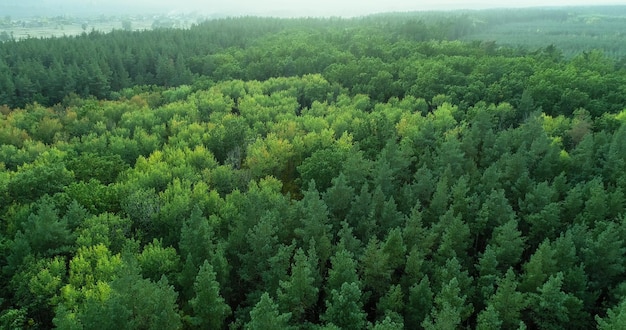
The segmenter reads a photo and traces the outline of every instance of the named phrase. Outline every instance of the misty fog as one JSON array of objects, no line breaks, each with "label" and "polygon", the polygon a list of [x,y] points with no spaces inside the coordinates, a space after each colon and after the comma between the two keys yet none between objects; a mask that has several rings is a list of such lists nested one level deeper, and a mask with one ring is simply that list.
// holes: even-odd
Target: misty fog
[{"label": "misty fog", "polygon": [[422,1],[394,0],[383,1],[379,0],[345,1],[321,0],[273,0],[265,1],[243,0],[220,1],[210,0],[182,0],[176,1],[154,0],[137,0],[133,1],[113,0],[109,1],[99,0],[24,0],[20,1],[0,1],[0,15],[18,17],[37,16],[72,15],[100,15],[170,13],[175,12],[227,16],[257,15],[286,17],[303,16],[356,16],[382,12],[431,10],[478,9],[504,7],[561,6],[588,5],[601,5],[620,4],[620,1],[613,0],[594,2],[587,0],[563,1],[556,0],[548,1],[527,0],[510,3],[488,0],[462,1],[458,0]]}]

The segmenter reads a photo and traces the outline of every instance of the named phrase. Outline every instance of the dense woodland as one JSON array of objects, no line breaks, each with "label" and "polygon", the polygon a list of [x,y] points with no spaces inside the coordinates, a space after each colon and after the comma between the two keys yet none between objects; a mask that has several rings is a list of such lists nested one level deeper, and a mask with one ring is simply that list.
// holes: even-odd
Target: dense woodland
[{"label": "dense woodland", "polygon": [[463,40],[490,40],[505,45],[534,49],[554,45],[561,49],[565,57],[573,57],[584,51],[589,51],[593,49],[602,49],[605,54],[611,57],[622,59],[626,57],[626,45],[623,41],[626,34],[626,6],[600,6],[596,7],[578,7],[543,9],[534,8],[511,10],[490,10],[471,12],[466,12],[464,17],[470,19],[471,24],[465,24]]},{"label": "dense woodland", "polygon": [[568,58],[555,46],[530,51],[486,41],[462,42],[464,20],[402,15],[380,15],[356,19],[290,19],[240,18],[209,21],[187,30],[91,33],[76,37],[11,41],[0,44],[0,107],[0,326],[4,329],[414,329],[624,329],[626,323],[626,72],[620,61],[599,51],[585,51]]}]

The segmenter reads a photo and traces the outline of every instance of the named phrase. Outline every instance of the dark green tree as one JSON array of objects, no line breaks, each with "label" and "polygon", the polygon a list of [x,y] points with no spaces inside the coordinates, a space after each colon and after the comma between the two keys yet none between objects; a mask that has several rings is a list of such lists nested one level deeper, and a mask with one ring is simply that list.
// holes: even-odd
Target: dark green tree
[{"label": "dark green tree", "polygon": [[284,281],[280,281],[280,287],[277,291],[280,309],[288,313],[292,313],[292,322],[302,322],[307,319],[314,306],[317,302],[318,298],[319,289],[313,285],[315,279],[312,274],[309,261],[302,249],[298,249],[295,254],[291,269],[291,273],[288,279]]},{"label": "dark green tree", "polygon": [[408,300],[405,309],[405,313],[404,317],[406,326],[415,329],[420,328],[432,309],[433,305],[433,293],[430,286],[430,282],[427,276],[426,276],[417,283],[413,284],[409,289]]},{"label": "dark green tree", "polygon": [[220,293],[220,286],[216,279],[216,275],[210,263],[205,260],[199,271],[194,284],[194,290],[196,295],[190,302],[194,312],[194,316],[191,321],[196,326],[203,329],[218,329],[226,327],[225,321],[231,313],[231,308],[225,302]]},{"label": "dark green tree", "polygon": [[574,322],[581,317],[580,313],[583,313],[582,308],[582,301],[570,294],[562,291],[563,277],[563,273],[559,272],[556,275],[552,276],[546,281],[544,285],[538,288],[538,293],[531,295],[531,300],[532,318],[538,328],[543,329],[565,329],[570,322]]}]

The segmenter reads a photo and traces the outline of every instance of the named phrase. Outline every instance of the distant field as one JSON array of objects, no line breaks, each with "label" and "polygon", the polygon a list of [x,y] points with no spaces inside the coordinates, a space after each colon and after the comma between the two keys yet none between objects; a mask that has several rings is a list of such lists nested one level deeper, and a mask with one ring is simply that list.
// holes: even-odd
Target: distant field
[{"label": "distant field", "polygon": [[153,15],[143,14],[141,15],[107,16],[103,15],[97,16],[63,16],[46,17],[42,16],[13,19],[8,16],[4,17],[0,17],[0,41],[4,41],[13,38],[17,40],[29,38],[43,38],[69,36],[73,36],[92,31],[109,32],[113,30],[129,29],[135,31],[150,30],[156,27],[169,28],[185,28],[189,27],[193,24],[206,19],[206,17],[194,14],[166,15]]}]

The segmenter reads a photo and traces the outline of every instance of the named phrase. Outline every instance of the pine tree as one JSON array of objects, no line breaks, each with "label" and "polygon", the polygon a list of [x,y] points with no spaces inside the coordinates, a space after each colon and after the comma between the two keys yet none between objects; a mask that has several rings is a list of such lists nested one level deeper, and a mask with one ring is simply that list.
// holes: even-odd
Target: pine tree
[{"label": "pine tree", "polygon": [[369,212],[372,202],[372,196],[369,191],[367,184],[363,184],[359,194],[354,199],[347,217],[347,221],[354,230],[355,237],[363,242],[367,240],[375,230],[375,219],[371,218]]},{"label": "pine tree", "polygon": [[245,325],[243,329],[250,330],[262,330],[269,329],[284,330],[293,329],[289,325],[289,321],[291,317],[291,313],[279,314],[278,306],[269,295],[266,291],[261,297],[260,301],[258,302],[250,312],[250,322]]},{"label": "pine tree", "polygon": [[190,302],[194,312],[194,316],[193,323],[203,329],[216,329],[225,328],[225,320],[231,313],[231,308],[225,302],[220,293],[219,283],[216,280],[216,275],[210,263],[206,260],[199,271],[194,284],[194,288],[196,295]]},{"label": "pine tree", "polygon": [[523,265],[524,272],[520,284],[520,290],[523,292],[534,292],[544,284],[548,277],[556,273],[557,269],[556,261],[554,255],[555,252],[550,245],[548,240],[545,240],[537,249],[534,254],[530,258],[530,260]]},{"label": "pine tree", "polygon": [[376,315],[379,320],[383,320],[385,318],[390,317],[394,320],[402,320],[401,316],[403,312],[404,306],[404,299],[401,287],[400,285],[392,285],[389,291],[385,295],[381,297],[376,306]]},{"label": "pine tree", "polygon": [[408,329],[418,329],[431,311],[433,304],[433,293],[430,286],[430,281],[426,275],[419,283],[416,283],[409,288],[408,304],[405,307],[405,324]]},{"label": "pine tree", "polygon": [[493,247],[497,258],[499,270],[503,272],[510,267],[515,267],[520,262],[522,254],[524,250],[524,239],[521,233],[518,229],[516,220],[509,220],[509,221],[499,226],[494,229],[490,243]]},{"label": "pine tree", "polygon": [[325,288],[328,296],[334,290],[340,290],[343,283],[358,283],[359,281],[357,273],[357,264],[353,257],[352,253],[344,249],[340,249],[330,258],[331,266],[328,273],[328,277]]},{"label": "pine tree", "polygon": [[349,186],[345,176],[342,171],[337,177],[332,179],[332,185],[323,195],[323,199],[328,207],[330,213],[333,218],[339,221],[345,220],[350,208],[351,201],[354,198],[355,192],[353,188]]},{"label": "pine tree", "polygon": [[322,316],[322,320],[335,325],[343,329],[361,329],[365,328],[366,322],[366,315],[363,310],[362,293],[358,284],[353,282],[354,283],[343,283],[340,290],[332,290],[330,296],[326,301],[326,310]]},{"label": "pine tree", "polygon": [[595,237],[587,237],[585,241],[584,245],[581,249],[582,259],[584,263],[586,272],[588,274],[590,282],[590,287],[596,290],[605,291],[611,287],[618,284],[617,280],[626,268],[624,257],[626,250],[624,246],[624,240],[619,233],[618,225],[613,222],[602,222],[596,224],[596,232]]},{"label": "pine tree", "polygon": [[308,190],[304,192],[304,197],[299,203],[301,222],[301,226],[294,231],[301,238],[302,242],[307,243],[311,242],[311,238],[316,244],[315,249],[319,256],[322,264],[326,263],[331,254],[332,226],[330,223],[328,207],[325,204],[315,186],[315,182],[311,181]]},{"label": "pine tree", "polygon": [[339,242],[337,245],[337,250],[345,249],[354,254],[354,255],[358,255],[362,249],[363,243],[358,239],[354,236],[353,229],[348,223],[347,221],[341,221],[341,228],[337,235]]},{"label": "pine tree", "polygon": [[582,312],[582,301],[572,295],[562,291],[563,277],[563,273],[559,272],[556,275],[552,276],[538,289],[538,293],[532,295],[532,301],[530,305],[532,309],[532,319],[538,327],[545,329],[565,329],[567,325],[574,326],[578,324],[570,323],[576,320]]},{"label": "pine tree", "polygon": [[400,330],[405,329],[403,320],[397,320],[391,318],[391,317],[387,317],[383,320],[378,322],[370,329],[375,330]]},{"label": "pine tree", "polygon": [[499,318],[497,311],[489,304],[486,309],[482,311],[478,314],[476,330],[481,330],[502,329],[502,322]]},{"label": "pine tree", "polygon": [[496,285],[496,281],[500,274],[498,267],[497,255],[491,245],[487,245],[484,253],[480,257],[477,267],[478,272],[477,285],[480,295],[481,301],[486,301],[495,291]]},{"label": "pine tree", "polygon": [[401,230],[398,228],[393,228],[387,235],[383,247],[383,252],[387,254],[389,258],[389,266],[394,270],[396,270],[404,267],[406,256],[406,247],[404,244]]},{"label": "pine tree", "polygon": [[607,311],[606,317],[602,318],[596,314],[595,318],[598,324],[598,330],[618,330],[626,328],[626,300],[622,300],[622,302]]},{"label": "pine tree", "polygon": [[444,285],[441,290],[436,296],[434,300],[435,304],[430,315],[421,323],[424,328],[428,330],[443,329],[453,329],[458,328],[467,316],[466,297],[460,290],[459,283],[456,278],[454,278]]},{"label": "pine tree", "polygon": [[373,292],[376,297],[379,297],[387,291],[389,287],[392,273],[392,270],[389,264],[389,257],[380,246],[380,242],[376,238],[372,238],[368,243],[362,256],[360,261],[361,271],[361,278],[365,287]]},{"label": "pine tree", "polygon": [[201,209],[197,206],[195,206],[189,218],[184,220],[181,231],[179,243],[179,247],[180,255],[185,256],[191,256],[194,264],[201,265],[206,260],[210,259],[211,252],[213,249],[213,244],[212,240],[213,236],[208,220],[202,215]]},{"label": "pine tree", "polygon": [[460,215],[454,215],[451,209],[441,216],[434,230],[441,233],[441,241],[436,253],[436,260],[442,263],[451,258],[455,257],[467,265],[467,253],[470,243],[470,230],[468,225],[463,222]]},{"label": "pine tree", "polygon": [[521,320],[520,317],[522,310],[524,310],[527,305],[527,301],[525,295],[517,290],[518,283],[514,273],[510,268],[504,278],[498,280],[498,287],[494,295],[489,298],[487,306],[492,307],[497,312],[498,318],[502,323],[503,328],[513,328],[518,325]]},{"label": "pine tree", "polygon": [[307,313],[313,308],[318,299],[318,293],[319,289],[313,285],[315,280],[312,274],[309,261],[302,249],[297,249],[291,269],[291,274],[288,280],[284,281],[280,281],[280,287],[277,292],[278,295],[279,305],[283,311],[292,313],[292,322],[301,322],[307,317]]},{"label": "pine tree", "polygon": [[49,198],[43,198],[39,203],[39,208],[36,214],[31,214],[23,225],[23,229],[28,235],[26,237],[33,253],[41,255],[48,256],[67,252],[73,250],[70,246],[73,242],[74,238],[68,227],[67,221],[58,217],[58,213],[54,206],[53,201]]}]

